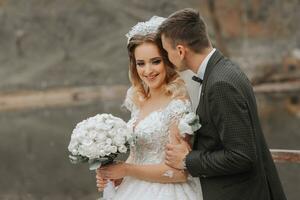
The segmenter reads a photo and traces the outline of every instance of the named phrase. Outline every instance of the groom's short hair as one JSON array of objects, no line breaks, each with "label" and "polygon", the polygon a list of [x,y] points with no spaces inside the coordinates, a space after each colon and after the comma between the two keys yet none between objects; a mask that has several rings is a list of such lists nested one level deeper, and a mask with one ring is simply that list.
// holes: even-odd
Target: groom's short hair
[{"label": "groom's short hair", "polygon": [[173,48],[175,48],[178,44],[182,43],[188,46],[192,50],[197,53],[200,53],[204,49],[211,45],[209,39],[206,29],[206,25],[204,21],[200,15],[198,11],[190,8],[186,8],[178,11],[170,15],[160,26],[158,30],[158,35],[163,35],[171,41]]}]

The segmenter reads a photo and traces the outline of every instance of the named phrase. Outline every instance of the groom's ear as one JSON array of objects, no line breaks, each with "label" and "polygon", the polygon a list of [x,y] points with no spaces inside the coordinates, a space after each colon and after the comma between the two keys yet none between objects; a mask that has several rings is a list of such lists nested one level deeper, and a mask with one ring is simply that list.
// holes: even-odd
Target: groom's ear
[{"label": "groom's ear", "polygon": [[184,46],[182,45],[177,45],[176,48],[178,55],[182,61],[184,59],[186,52],[186,50]]}]

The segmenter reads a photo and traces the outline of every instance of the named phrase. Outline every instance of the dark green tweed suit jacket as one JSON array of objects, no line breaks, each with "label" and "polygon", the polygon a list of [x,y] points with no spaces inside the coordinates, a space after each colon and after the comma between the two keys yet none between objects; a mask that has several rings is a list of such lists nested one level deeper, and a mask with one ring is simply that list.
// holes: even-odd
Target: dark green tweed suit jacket
[{"label": "dark green tweed suit jacket", "polygon": [[200,101],[197,110],[202,126],[195,134],[193,149],[188,155],[186,159],[187,170],[192,176],[200,178],[204,200],[285,200],[286,198],[270,153],[264,138],[258,117],[255,97],[250,82],[239,67],[216,50],[210,59],[207,66],[203,82]]}]

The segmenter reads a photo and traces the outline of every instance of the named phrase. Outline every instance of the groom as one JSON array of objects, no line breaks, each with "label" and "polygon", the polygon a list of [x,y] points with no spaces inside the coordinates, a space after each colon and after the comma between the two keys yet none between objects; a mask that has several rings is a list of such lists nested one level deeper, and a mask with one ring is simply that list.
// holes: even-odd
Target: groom
[{"label": "groom", "polygon": [[184,169],[194,177],[200,177],[204,200],[285,200],[286,198],[270,153],[264,138],[258,117],[255,97],[250,82],[240,68],[229,59],[224,57],[221,52],[213,48],[208,36],[205,23],[197,11],[190,9],[184,9],[174,13],[160,26],[159,31],[164,49],[168,52],[169,59],[176,66],[179,71],[189,69],[198,75],[192,79],[199,82],[199,91],[199,104],[196,112],[200,119],[202,127],[196,132],[192,151],[183,141],[176,145],[168,145],[166,152],[166,164],[176,169]]}]

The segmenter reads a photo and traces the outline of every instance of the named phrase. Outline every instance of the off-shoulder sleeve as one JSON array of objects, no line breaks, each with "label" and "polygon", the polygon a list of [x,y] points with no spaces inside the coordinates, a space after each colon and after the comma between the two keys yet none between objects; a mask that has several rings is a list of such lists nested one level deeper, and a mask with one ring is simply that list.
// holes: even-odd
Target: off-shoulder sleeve
[{"label": "off-shoulder sleeve", "polygon": [[181,99],[176,99],[172,104],[170,107],[171,115],[171,116],[174,120],[178,122],[178,127],[181,137],[185,137],[186,134],[193,135],[195,131],[199,129],[201,126],[199,122],[199,118],[192,110],[192,106],[190,101],[189,100]]},{"label": "off-shoulder sleeve", "polygon": [[134,92],[132,87],[130,87],[127,91],[126,96],[124,101],[123,106],[128,109],[131,113],[131,117],[132,117],[136,114],[137,110],[137,106],[135,104],[133,100],[133,96]]}]

